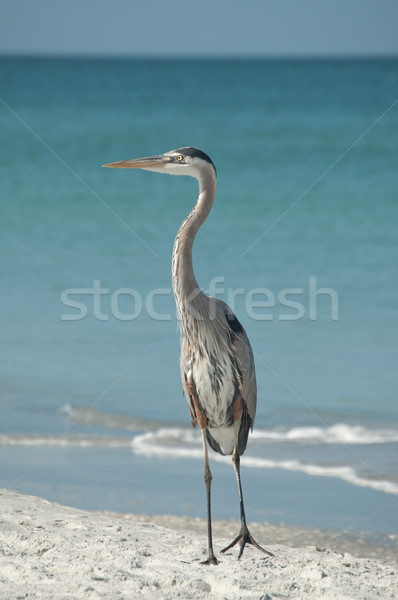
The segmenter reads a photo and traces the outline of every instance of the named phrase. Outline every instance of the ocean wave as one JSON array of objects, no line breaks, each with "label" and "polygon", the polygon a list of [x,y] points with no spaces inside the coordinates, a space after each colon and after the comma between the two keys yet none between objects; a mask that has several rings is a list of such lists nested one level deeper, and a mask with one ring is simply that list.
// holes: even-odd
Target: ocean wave
[{"label": "ocean wave", "polygon": [[[256,429],[251,433],[250,438],[254,443],[290,443],[303,444],[310,443],[327,444],[364,445],[394,443],[398,442],[398,430],[385,428],[372,428],[359,425],[351,425],[339,423],[327,427],[305,426],[294,426],[290,428]],[[188,444],[201,444],[201,435],[199,429],[193,429],[189,426],[171,426],[163,422],[128,418],[96,411],[70,406],[64,406],[63,411],[70,418],[77,419],[83,412],[86,424],[98,425],[98,421],[104,426],[138,432],[134,437],[133,443],[138,447],[142,441],[155,440],[163,445]],[[128,446],[131,441],[122,437],[102,435],[38,434],[0,434],[0,445],[42,445],[55,444],[88,446],[92,445],[113,446]]]},{"label": "ocean wave", "polygon": [[[276,442],[281,442],[339,444],[362,445],[391,443],[398,442],[398,428],[384,427],[370,427],[362,425],[353,425],[345,423],[336,423],[329,426],[293,426],[289,428],[278,427],[273,429],[262,428],[255,428],[251,435],[251,439],[255,441]],[[112,429],[116,428],[130,431],[151,432],[163,431],[168,430],[171,435],[182,441],[186,441],[187,432],[192,432],[189,426],[174,426],[168,422],[156,420],[134,418],[71,404],[65,404],[60,412],[67,417],[69,421],[91,425],[98,425]]]},{"label": "ocean wave", "polygon": [[[300,446],[304,448],[307,443],[342,444],[380,444],[398,441],[398,433],[392,429],[373,429],[362,426],[352,426],[344,424],[336,424],[329,428],[315,427],[293,427],[284,430],[280,429],[270,430],[257,428],[252,435],[252,443],[242,459],[246,467],[264,469],[279,469],[303,473],[312,476],[334,477],[354,485],[382,491],[391,494],[398,494],[398,484],[374,473],[370,468],[365,474],[360,474],[349,464],[330,465],[330,459],[327,464],[322,464],[322,455],[318,453],[316,464],[299,459]],[[100,435],[76,434],[55,435],[51,434],[0,434],[0,445],[13,446],[52,446],[122,448],[130,448],[134,453],[152,456],[171,456],[177,458],[203,459],[203,454],[201,434],[199,430],[188,427],[168,426],[151,429],[128,437]],[[291,445],[293,458],[277,457],[277,446],[283,443]],[[219,462],[230,463],[231,457],[212,453],[212,459]],[[264,444],[276,444],[273,455],[275,459],[269,459],[268,450]],[[255,450],[255,455],[250,453]]]},{"label": "ocean wave", "polygon": [[112,429],[118,429],[132,431],[137,431],[156,430],[168,424],[163,421],[150,419],[145,419],[135,418],[123,415],[108,412],[88,407],[80,406],[73,404],[67,403],[60,409],[60,413],[66,417],[73,424],[82,424],[106,427]]},{"label": "ocean wave", "polygon": [[[243,462],[246,467],[266,469],[278,469],[299,472],[312,476],[334,477],[340,479],[356,486],[364,487],[381,491],[391,494],[398,494],[398,484],[380,478],[372,472],[370,478],[359,475],[355,469],[347,465],[337,465],[333,466],[307,463],[295,459],[287,460],[274,460],[251,456],[247,453],[244,457]],[[131,443],[133,451],[138,454],[167,456],[201,459],[203,458],[201,436],[198,431],[189,431],[178,428],[165,428],[155,432],[148,432],[134,437]],[[231,463],[231,457],[212,453],[212,460],[227,463]]]},{"label": "ocean wave", "polygon": [[99,446],[112,448],[131,447],[131,438],[127,439],[107,436],[68,435],[59,435],[59,436],[43,434],[0,434],[0,445],[7,446],[52,446],[75,447],[88,447]]},{"label": "ocean wave", "polygon": [[[285,429],[256,429],[250,434],[250,439],[257,442],[288,443],[314,443],[329,444],[362,445],[391,443],[398,442],[398,430],[383,428],[371,428],[360,425],[351,425],[339,423],[327,427],[305,426],[295,426]],[[202,440],[198,430],[181,427],[162,427],[155,431],[151,431],[149,435],[165,441],[186,443],[187,441]]]},{"label": "ocean wave", "polygon": [[312,476],[335,477],[354,485],[382,491],[386,493],[398,495],[398,484],[394,482],[389,481],[379,478],[375,475],[371,478],[360,476],[351,466],[327,466],[302,463],[296,460],[287,460],[275,461],[253,457],[247,457],[244,464],[249,467],[260,468],[279,469],[291,471],[301,472]]},{"label": "ocean wave", "polygon": [[201,435],[199,431],[179,428],[163,428],[155,432],[148,432],[134,436],[131,442],[131,446],[134,452],[142,454],[153,455],[170,455],[182,457],[197,458],[203,458],[203,453]]},{"label": "ocean wave", "polygon": [[351,425],[342,423],[338,423],[327,427],[307,426],[294,426],[288,429],[276,429],[272,430],[262,429],[255,429],[251,435],[252,439],[262,440],[274,442],[313,442],[331,444],[337,444],[341,443],[355,445],[380,444],[387,443],[398,442],[398,430],[385,428],[372,428],[359,425]]}]

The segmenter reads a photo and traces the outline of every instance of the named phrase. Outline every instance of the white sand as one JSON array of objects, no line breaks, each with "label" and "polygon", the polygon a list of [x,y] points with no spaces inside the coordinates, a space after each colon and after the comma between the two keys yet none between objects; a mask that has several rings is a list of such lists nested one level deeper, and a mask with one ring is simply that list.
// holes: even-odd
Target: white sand
[{"label": "white sand", "polygon": [[[265,545],[276,557],[270,559],[250,547],[246,549],[241,560],[237,562],[237,548],[224,555],[219,554],[220,549],[229,542],[229,538],[220,537],[215,526],[215,549],[221,561],[218,566],[204,566],[199,563],[206,557],[206,539],[203,533],[161,526],[141,520],[133,515],[114,515],[84,511],[58,505],[39,498],[3,490],[0,494],[0,599],[37,598],[85,599],[108,598],[114,600],[144,598],[155,600],[178,599],[238,599],[263,600],[284,599],[369,600],[398,598],[398,567],[394,562],[362,558],[313,547],[293,548],[282,545]],[[265,542],[253,527],[252,532],[261,544]]]}]

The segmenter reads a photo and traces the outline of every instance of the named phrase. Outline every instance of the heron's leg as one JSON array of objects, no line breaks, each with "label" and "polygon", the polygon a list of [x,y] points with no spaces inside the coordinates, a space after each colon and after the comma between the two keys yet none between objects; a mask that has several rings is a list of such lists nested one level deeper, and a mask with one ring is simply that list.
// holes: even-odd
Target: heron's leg
[{"label": "heron's leg", "polygon": [[220,552],[224,553],[234,546],[239,542],[240,544],[240,548],[238,556],[238,560],[241,557],[246,544],[251,544],[259,550],[272,557],[274,555],[270,552],[262,548],[254,539],[250,533],[246,522],[240,473],[240,458],[238,450],[238,438],[240,425],[240,421],[234,420],[234,449],[232,459],[237,481],[240,508],[241,528],[238,536],[225,548]]},{"label": "heron's leg", "polygon": [[213,548],[212,537],[211,505],[211,488],[212,476],[209,464],[208,455],[207,443],[206,436],[206,429],[204,426],[201,430],[202,434],[203,450],[204,454],[205,472],[204,478],[205,478],[207,501],[207,512],[208,540],[208,559],[201,564],[212,564],[217,565],[219,561],[217,559],[214,554]]}]

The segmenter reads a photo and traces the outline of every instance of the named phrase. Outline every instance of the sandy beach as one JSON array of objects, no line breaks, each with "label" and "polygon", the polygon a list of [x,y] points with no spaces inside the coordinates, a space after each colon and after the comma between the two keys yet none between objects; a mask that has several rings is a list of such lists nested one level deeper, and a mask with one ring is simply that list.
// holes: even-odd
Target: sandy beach
[{"label": "sandy beach", "polygon": [[290,528],[252,524],[253,534],[264,546],[275,554],[275,558],[267,558],[249,546],[238,563],[236,548],[221,556],[220,550],[236,532],[237,523],[215,521],[214,526],[215,548],[221,563],[215,568],[199,564],[206,556],[205,525],[202,520],[162,516],[152,517],[83,511],[4,489],[0,493],[1,509],[0,525],[1,547],[0,574],[0,598],[79,599],[107,598],[112,599],[142,598],[155,599],[247,599],[270,600],[279,598],[353,600],[393,599],[398,597],[398,571],[395,552],[368,545],[359,539],[350,541],[338,535],[326,537],[320,530],[310,533]]}]

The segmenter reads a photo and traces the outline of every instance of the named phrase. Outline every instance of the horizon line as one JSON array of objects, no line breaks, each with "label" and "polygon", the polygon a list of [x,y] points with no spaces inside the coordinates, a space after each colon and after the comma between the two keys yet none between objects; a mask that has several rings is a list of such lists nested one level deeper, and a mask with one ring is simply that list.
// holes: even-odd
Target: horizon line
[{"label": "horizon line", "polygon": [[341,52],[335,53],[319,52],[289,53],[246,53],[242,54],[216,53],[194,53],[182,56],[177,53],[162,54],[139,52],[135,53],[119,52],[104,53],[93,51],[50,51],[4,51],[0,50],[0,59],[5,58],[59,59],[115,60],[226,60],[374,60],[387,59],[391,60],[398,59],[398,53],[379,52],[375,53],[349,52],[345,53]]}]

